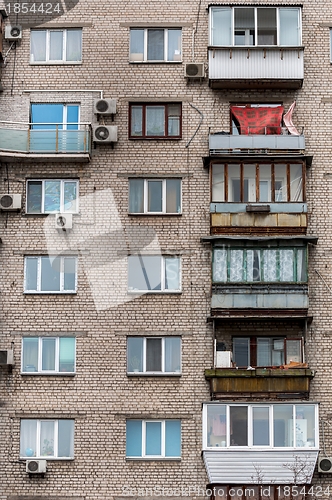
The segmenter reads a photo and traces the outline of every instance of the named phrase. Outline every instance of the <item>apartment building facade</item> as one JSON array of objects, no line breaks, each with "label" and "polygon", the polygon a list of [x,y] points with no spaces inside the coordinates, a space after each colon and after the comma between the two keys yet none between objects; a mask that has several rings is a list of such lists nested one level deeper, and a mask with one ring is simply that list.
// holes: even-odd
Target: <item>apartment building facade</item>
[{"label": "apartment building facade", "polygon": [[0,500],[164,498],[280,499],[330,496],[332,465],[330,353],[331,349],[330,198],[331,111],[332,97],[330,88],[332,19],[328,3],[319,2],[202,2],[102,4],[76,1],[11,3],[1,5],[0,181],[1,257],[0,425],[1,433]]}]

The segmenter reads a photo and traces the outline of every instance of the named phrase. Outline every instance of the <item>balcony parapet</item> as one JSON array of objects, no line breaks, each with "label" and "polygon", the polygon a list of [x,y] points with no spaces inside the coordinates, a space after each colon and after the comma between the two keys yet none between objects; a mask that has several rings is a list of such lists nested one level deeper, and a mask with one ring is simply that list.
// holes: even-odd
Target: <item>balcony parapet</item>
[{"label": "balcony parapet", "polygon": [[208,47],[209,71],[209,84],[211,88],[218,89],[236,89],[245,88],[262,89],[266,88],[285,89],[296,89],[301,88],[304,76],[304,63],[303,59],[304,47],[269,46],[264,47],[260,46],[226,46],[220,47],[212,46]]},{"label": "balcony parapet", "polygon": [[241,135],[230,135],[232,134],[222,133],[209,134],[209,145],[210,155],[215,155],[227,153],[262,152],[266,151],[287,152],[295,152],[297,153],[305,149],[305,138],[303,134],[299,135],[284,134],[276,135],[263,134]]},{"label": "balcony parapet", "polygon": [[50,124],[50,128],[32,128],[33,126],[46,124],[35,124],[16,122],[8,122],[0,121],[0,160],[15,159],[22,160],[26,158],[30,158],[57,161],[64,159],[69,159],[73,161],[89,161],[91,150],[91,144],[90,125],[86,123],[76,124],[78,129],[69,129],[64,130],[61,125]]}]

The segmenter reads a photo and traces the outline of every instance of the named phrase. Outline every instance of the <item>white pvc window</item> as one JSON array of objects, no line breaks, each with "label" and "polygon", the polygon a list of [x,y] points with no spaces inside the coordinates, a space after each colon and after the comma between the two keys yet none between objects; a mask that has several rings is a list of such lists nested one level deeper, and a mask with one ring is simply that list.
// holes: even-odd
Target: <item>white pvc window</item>
[{"label": "white pvc window", "polygon": [[25,272],[24,289],[26,293],[75,293],[77,285],[77,258],[74,256],[62,256],[58,257],[46,256],[29,256],[25,258]]},{"label": "white pvc window", "polygon": [[252,7],[243,6],[239,7],[210,7],[210,45],[215,46],[301,46],[301,9],[297,7]]},{"label": "white pvc window", "polygon": [[20,457],[28,459],[33,458],[43,458],[50,459],[54,458],[61,459],[70,459],[74,457],[74,420],[68,419],[53,420],[49,419],[38,420],[34,419],[21,419],[20,442]]},{"label": "white pvc window", "polygon": [[128,337],[127,342],[127,373],[133,373],[178,374],[181,372],[181,338],[170,336],[168,337]]},{"label": "white pvc window", "polygon": [[179,256],[160,256],[134,255],[128,257],[128,290],[131,292],[170,292],[172,293],[181,291],[181,262]]},{"label": "white pvc window", "polygon": [[61,212],[78,213],[78,181],[74,180],[68,180],[49,179],[45,180],[27,180],[27,213],[46,213]]},{"label": "white pvc window", "polygon": [[290,403],[274,404],[203,404],[203,449],[238,448],[248,448],[255,449],[259,448],[282,449],[289,448],[294,449],[319,448],[318,435],[318,404],[294,404]]},{"label": "white pvc window", "polygon": [[134,28],[130,30],[130,61],[134,62],[151,61],[163,61],[168,62],[181,61],[181,57],[182,49],[181,44],[182,30],[174,28],[150,28],[140,29]]},{"label": "white pvc window", "polygon": [[45,62],[48,63],[55,63],[68,62],[73,63],[82,61],[82,29],[65,29],[61,30],[55,29],[51,29],[47,30],[31,30],[30,59],[31,63]]},{"label": "white pvc window", "polygon": [[177,214],[181,213],[181,179],[129,179],[129,212],[132,213],[170,214]]},{"label": "white pvc window", "polygon": [[75,371],[75,363],[76,339],[73,337],[24,337],[22,340],[22,373],[37,374],[53,374],[58,373],[63,374],[68,373],[73,374]]}]

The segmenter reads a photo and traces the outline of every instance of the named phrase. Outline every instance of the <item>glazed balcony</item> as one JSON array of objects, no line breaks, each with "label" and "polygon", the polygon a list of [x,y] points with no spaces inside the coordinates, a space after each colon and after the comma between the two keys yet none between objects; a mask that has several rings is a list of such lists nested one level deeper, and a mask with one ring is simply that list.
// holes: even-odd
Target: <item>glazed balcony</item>
[{"label": "glazed balcony", "polygon": [[[63,129],[61,125],[53,125],[46,129],[47,124],[34,124],[14,122],[8,122],[0,121],[0,160],[9,160],[13,161],[17,160],[30,159],[34,161],[73,161],[88,162],[90,158],[91,146],[90,129],[90,125],[85,123],[75,124],[77,129]],[[31,128],[37,126],[44,128]]]},{"label": "glazed balcony", "polygon": [[301,46],[265,46],[226,46],[222,47],[211,46],[208,48],[209,82],[210,87],[214,89],[297,89],[302,87],[304,75],[304,62],[303,58],[304,48]]}]

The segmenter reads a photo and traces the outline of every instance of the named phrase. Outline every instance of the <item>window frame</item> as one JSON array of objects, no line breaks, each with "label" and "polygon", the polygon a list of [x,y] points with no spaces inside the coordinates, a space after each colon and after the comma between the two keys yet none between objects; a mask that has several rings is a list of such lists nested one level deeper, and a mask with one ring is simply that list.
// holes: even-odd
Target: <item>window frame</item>
[{"label": "window frame", "polygon": [[[46,179],[26,179],[26,213],[30,215],[48,214],[57,213],[66,213],[79,214],[79,179],[54,179],[50,178]],[[60,205],[59,210],[49,211],[45,209],[45,182],[60,182]],[[29,183],[35,183],[40,181],[41,185],[41,212],[36,212],[28,211],[29,189]],[[64,204],[65,184],[68,183],[76,183],[76,197],[74,205],[75,205],[74,209],[66,209]]]},{"label": "window frame", "polygon": [[[62,375],[60,376],[69,375],[74,376],[76,373],[76,337],[72,336],[22,336],[21,351],[21,374],[28,375]],[[74,340],[74,356],[73,371],[60,371],[60,343],[61,339],[69,339],[69,338]],[[28,339],[38,339],[37,354],[37,367],[36,371],[26,370],[24,366],[24,358],[25,340]],[[55,340],[54,364],[55,368],[54,370],[47,370],[42,368],[43,352],[43,339]]]},{"label": "window frame", "polygon": [[[134,254],[128,256],[128,294],[145,294],[149,293],[158,294],[176,294],[182,292],[182,261],[181,256],[177,255],[140,255]],[[139,289],[133,288],[129,286],[130,262],[130,258],[139,258],[142,272],[148,274],[142,270],[146,268],[146,263],[143,259],[154,258],[158,257],[161,259],[160,270],[160,289]],[[176,259],[178,263],[178,275],[179,289],[171,289],[165,287],[166,279],[166,263],[167,259]]]},{"label": "window frame", "polygon": [[[255,5],[243,4],[245,5],[219,6],[210,6],[209,11],[209,43],[211,47],[219,47],[217,46],[225,47],[242,48],[265,47],[302,47],[302,8],[298,6],[291,6],[283,5],[277,6]],[[254,36],[255,44],[235,44],[235,10],[245,8],[254,10]],[[276,44],[258,44],[258,32],[257,9],[274,9],[276,12],[276,35],[277,39]],[[280,11],[285,9],[289,10],[296,9],[298,12],[298,43],[295,45],[282,45],[280,42],[280,35],[281,31],[280,24]],[[231,43],[224,45],[214,45],[213,42],[214,35],[213,34],[216,29],[213,24],[214,16],[214,12],[227,9],[230,11],[231,17],[230,16],[231,22],[229,27],[225,26],[225,31],[230,30],[230,35]]]},{"label": "window frame", "polygon": [[[148,459],[153,460],[157,459],[168,460],[181,460],[182,444],[182,424],[181,419],[139,419],[133,418],[126,420],[126,459]],[[180,455],[166,455],[166,422],[178,422],[180,426],[180,443],[179,441]],[[146,424],[151,423],[161,423],[161,442],[160,440],[161,454],[151,455],[146,453],[147,443],[146,439],[147,437],[146,428]],[[141,422],[141,455],[128,455],[127,452],[128,426],[128,422],[134,422],[132,421]]]},{"label": "window frame", "polygon": [[[27,294],[77,294],[77,283],[78,275],[77,277],[78,265],[78,257],[75,255],[50,256],[46,255],[26,255],[24,258],[24,293]],[[45,258],[51,259],[60,258],[60,277],[59,282],[60,286],[59,290],[41,290],[42,270],[42,259]],[[65,274],[64,270],[65,260],[67,258],[75,260],[75,289],[71,290],[65,290],[64,287]],[[37,274],[36,278],[37,284],[37,290],[31,290],[27,288],[27,262],[31,259],[37,259]]]},{"label": "window frame", "polygon": [[[80,122],[81,108],[81,104],[72,102],[73,103],[53,102],[32,102],[30,105],[30,128],[33,130],[55,130],[57,129],[62,131],[71,130],[75,131],[80,130]],[[33,116],[32,107],[35,106],[41,107],[44,106],[51,106],[53,105],[62,106],[62,122],[33,122]],[[77,106],[77,113],[78,121],[74,122],[68,121],[68,108]],[[74,125],[78,127],[74,129],[68,129],[68,125],[70,127]]]},{"label": "window frame", "polygon": [[[49,65],[56,64],[54,65],[65,64],[82,64],[83,54],[83,28],[47,28],[45,29],[31,29],[30,34],[30,64],[34,65],[43,64]],[[68,31],[80,31],[81,37],[81,50],[80,59],[76,60],[67,60],[67,45]],[[32,33],[37,31],[46,33],[45,48],[46,57],[45,60],[35,61],[33,56],[32,49]],[[62,41],[63,45],[62,52],[62,59],[50,59],[51,41],[50,42],[51,32],[62,32]]]},{"label": "window frame", "polygon": [[[135,375],[172,376],[181,376],[182,372],[182,340],[181,336],[144,336],[144,337],[132,335],[127,337],[127,375]],[[150,371],[146,369],[147,359],[147,339],[161,339],[161,370]],[[179,369],[172,371],[166,371],[166,347],[167,339],[179,339]],[[130,339],[142,339],[143,344],[142,347],[142,370],[138,369],[130,369],[130,364],[132,364],[130,360],[129,353],[129,345]],[[133,359],[137,356],[132,356]]]},{"label": "window frame", "polygon": [[[20,459],[32,459],[63,460],[74,460],[75,435],[75,419],[51,419],[46,418],[36,419],[22,418],[20,426]],[[72,447],[73,451],[72,455],[66,456],[58,456],[59,448],[59,422],[64,422],[62,421],[71,422],[72,426]],[[27,421],[31,421],[36,423],[36,429],[35,454],[30,455],[21,453],[23,434],[22,424]],[[44,421],[48,423],[53,422],[54,426],[53,431],[54,438],[53,439],[53,455],[46,454],[42,454],[41,431],[41,426]]]},{"label": "window frame", "polygon": [[[236,285],[251,284],[268,285],[307,284],[308,280],[308,251],[307,246],[273,246],[269,247],[257,246],[234,246],[214,247],[212,257],[212,284],[227,284]],[[280,250],[293,250],[293,259],[292,263],[293,271],[293,281],[285,281],[280,279]],[[264,260],[263,251],[276,251],[276,271],[277,279],[274,281],[268,281],[264,280]],[[251,281],[246,280],[248,266],[247,265],[247,251],[258,251],[260,255],[259,262],[259,279]],[[215,254],[216,250],[223,250],[227,252],[226,260],[227,264],[226,274],[227,278],[226,281],[219,281],[215,280]],[[231,267],[231,251],[242,251],[242,258],[243,263],[242,272],[242,280],[235,280],[231,281],[230,277]],[[299,281],[297,278],[298,272],[298,268],[297,264],[298,260],[298,251],[302,252],[303,258],[302,266],[305,265],[305,281]]]},{"label": "window frame", "polygon": [[[182,178],[178,178],[129,178],[129,195],[128,199],[129,203],[128,211],[130,215],[182,215]],[[162,211],[148,211],[149,189],[149,182],[156,182],[158,181],[162,183],[162,196],[161,200],[162,204]],[[171,211],[167,211],[167,181],[171,181],[170,180],[179,182],[180,198],[180,207],[179,211],[175,212]],[[136,181],[139,180],[143,180],[143,211],[138,211],[136,212],[131,210],[131,196],[133,188],[132,185],[132,181]]]},{"label": "window frame", "polygon": [[[257,451],[262,450],[274,450],[278,451],[293,450],[319,449],[319,433],[318,404],[313,402],[308,403],[301,401],[301,403],[286,402],[280,403],[267,401],[263,403],[248,403],[244,402],[238,403],[229,403],[225,402],[219,403],[203,403],[203,450],[215,450],[220,452],[224,450],[253,450]],[[274,428],[274,413],[275,409],[282,406],[287,407],[292,406],[292,441],[293,445],[283,446],[274,446],[275,431]],[[247,408],[247,445],[237,445],[231,444],[230,408],[236,408],[243,407]],[[217,406],[225,408],[225,420],[223,432],[226,439],[222,442],[221,446],[218,444],[208,446],[209,433],[208,432],[208,407],[212,407],[219,408]],[[306,407],[313,407],[313,429],[314,435],[312,444],[309,444],[310,437],[304,446],[297,445],[296,423],[299,419],[298,414]],[[269,416],[268,424],[269,428],[269,444],[259,445],[253,443],[254,428],[253,424],[254,420],[253,416],[255,408],[268,408]]]},{"label": "window frame", "polygon": [[[306,166],[304,162],[300,161],[284,162],[281,160],[277,162],[258,161],[248,158],[246,161],[232,162],[212,161],[210,171],[210,195],[211,203],[232,203],[236,204],[243,203],[247,204],[254,203],[268,204],[277,203],[306,203]],[[256,201],[244,201],[245,185],[244,186],[245,174],[245,165],[256,166],[255,180],[256,190]],[[302,176],[301,185],[302,199],[298,200],[292,201],[291,196],[291,167],[294,165],[302,166]],[[214,199],[213,191],[214,181],[214,166],[223,165],[224,167],[223,181],[224,185],[223,194],[224,201]],[[276,182],[278,182],[276,175],[276,166],[284,166],[286,169],[286,178],[287,196],[285,201],[276,199],[276,194],[278,191],[276,188]],[[229,184],[232,179],[231,172],[232,166],[240,166],[240,201],[235,201],[228,200],[231,196],[229,188]],[[260,181],[268,181],[270,188],[271,201],[260,201]],[[271,176],[267,179],[260,178],[260,167],[264,168],[264,166],[271,166]]]},{"label": "window frame", "polygon": [[[129,62],[132,63],[182,63],[182,27],[169,27],[165,28],[161,27],[147,27],[143,28],[137,27],[131,27],[129,35]],[[164,55],[163,59],[148,59],[148,30],[163,30],[164,34],[163,40],[164,48]],[[180,56],[176,59],[172,60],[169,59],[168,47],[169,31],[176,31],[174,30],[180,31],[180,49],[176,49],[179,53],[174,55]],[[143,52],[131,52],[131,35],[133,31],[143,31]],[[134,54],[140,55],[138,56],[140,57],[134,58]]]},{"label": "window frame", "polygon": [[[129,126],[128,135],[130,140],[178,140],[182,139],[182,102],[175,102],[129,102]],[[150,108],[154,107],[157,108],[164,107],[164,135],[151,135],[147,134],[146,130],[147,120],[147,110],[150,106]],[[133,124],[132,110],[135,108],[142,107],[142,113],[141,123],[142,135],[134,135],[132,132],[132,122]],[[178,117],[179,121],[179,135],[168,135],[168,129],[171,116]],[[179,115],[170,115],[168,111],[170,107],[175,105],[177,105],[180,107],[180,111]]]},{"label": "window frame", "polygon": [[[304,361],[304,341],[303,337],[296,336],[296,337],[278,335],[264,336],[265,335],[253,336],[249,335],[249,336],[240,335],[238,336],[233,336],[232,341],[233,362],[235,363],[238,368],[246,368],[249,366],[257,368],[266,367],[281,366],[287,364],[288,360],[288,349],[287,345],[289,341],[295,341],[299,342],[300,348],[300,352],[301,360],[296,362],[303,363]],[[266,364],[257,364],[258,360],[258,339],[268,339],[272,341],[283,341],[283,347],[282,351],[283,355],[284,361],[281,365],[275,364],[268,365]],[[247,365],[243,365],[236,364],[235,353],[236,350],[235,347],[236,340],[244,340],[248,341],[248,361]],[[272,352],[279,349],[270,349],[269,353],[272,357]]]}]

